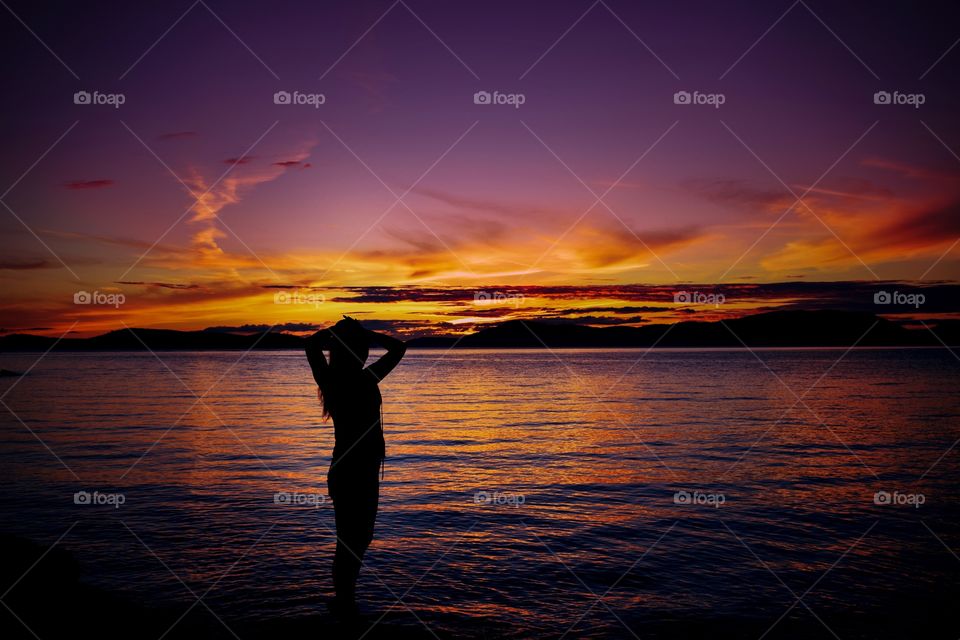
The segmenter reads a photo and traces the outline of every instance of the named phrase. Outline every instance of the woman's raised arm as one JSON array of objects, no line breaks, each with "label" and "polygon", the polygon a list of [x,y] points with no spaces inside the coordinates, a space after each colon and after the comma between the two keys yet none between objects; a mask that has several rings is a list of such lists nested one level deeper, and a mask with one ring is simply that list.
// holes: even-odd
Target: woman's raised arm
[{"label": "woman's raised arm", "polygon": [[322,329],[306,339],[305,349],[306,355],[312,371],[315,380],[318,386],[322,387],[326,386],[329,372],[329,366],[323,352],[324,349],[329,348],[330,341],[332,337],[328,329]]},{"label": "woman's raised arm", "polygon": [[406,345],[403,341],[385,334],[367,330],[371,344],[378,345],[387,350],[387,353],[382,356],[375,362],[366,368],[379,381],[385,378],[396,366],[400,361],[404,355],[406,350]]}]

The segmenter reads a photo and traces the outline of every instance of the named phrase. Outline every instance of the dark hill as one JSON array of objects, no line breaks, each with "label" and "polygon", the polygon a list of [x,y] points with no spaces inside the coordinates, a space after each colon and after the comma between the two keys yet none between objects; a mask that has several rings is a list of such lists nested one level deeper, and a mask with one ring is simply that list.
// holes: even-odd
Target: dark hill
[{"label": "dark hill", "polygon": [[[720,322],[681,322],[674,325],[651,325],[639,327],[595,327],[525,321],[509,321],[464,337],[455,345],[459,348],[550,348],[660,347],[739,348],[745,346],[756,347],[869,346],[931,346],[940,344],[929,331],[907,329],[896,323],[867,313],[836,311],[776,311]],[[942,339],[950,345],[958,342],[958,323],[943,323],[935,329]],[[424,338],[412,341],[411,347],[451,347],[456,340],[449,338]]]},{"label": "dark hill", "polygon": [[[900,324],[868,313],[843,311],[812,310],[808,311],[773,311],[720,322],[687,321],[669,325],[596,327],[545,321],[509,321],[485,328],[459,339],[448,337],[429,337],[413,339],[408,343],[411,348],[565,348],[638,348],[665,347],[728,348],[752,347],[877,346],[936,346],[960,344],[960,320],[930,321],[929,326],[936,334],[921,328],[907,328]],[[66,338],[58,342],[54,338],[14,333],[0,338],[0,352],[27,351],[44,351],[52,347],[59,351],[118,351],[143,350],[145,344],[154,351],[187,350],[267,350],[302,349],[304,338],[289,333],[239,334],[211,331],[184,331],[149,329],[123,329],[90,338]]]}]

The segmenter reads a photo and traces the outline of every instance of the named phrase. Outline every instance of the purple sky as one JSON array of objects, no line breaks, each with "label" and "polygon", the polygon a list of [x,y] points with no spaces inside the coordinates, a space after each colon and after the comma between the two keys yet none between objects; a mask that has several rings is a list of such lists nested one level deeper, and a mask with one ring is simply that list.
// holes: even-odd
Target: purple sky
[{"label": "purple sky", "polygon": [[[6,146],[0,164],[2,250],[0,285],[6,302],[0,328],[96,331],[128,324],[181,327],[330,319],[359,308],[377,317],[442,319],[442,309],[428,299],[384,307],[332,303],[293,309],[272,303],[276,285],[320,292],[346,286],[449,287],[478,290],[499,286],[656,284],[860,280],[956,280],[960,267],[953,243],[960,236],[958,90],[960,20],[951,4],[848,3],[421,2],[212,2],[144,7],[131,3],[11,3],[0,14],[5,89],[0,126]],[[124,308],[73,305],[74,292],[123,292]],[[76,91],[122,94],[122,106],[73,104]],[[321,106],[274,104],[277,90],[325,96]],[[522,94],[523,105],[473,103],[477,91]],[[723,105],[674,104],[677,91],[722,95]],[[924,104],[874,104],[877,91],[922,98]]]}]

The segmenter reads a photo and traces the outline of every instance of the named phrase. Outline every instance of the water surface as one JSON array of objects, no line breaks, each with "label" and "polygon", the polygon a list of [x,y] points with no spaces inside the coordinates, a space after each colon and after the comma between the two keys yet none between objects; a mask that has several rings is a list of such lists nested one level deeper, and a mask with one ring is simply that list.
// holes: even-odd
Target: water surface
[{"label": "water surface", "polygon": [[[411,607],[429,627],[459,635],[531,637],[657,637],[670,621],[735,620],[757,638],[810,588],[785,619],[816,621],[811,610],[842,637],[857,637],[868,617],[938,605],[958,583],[960,528],[956,498],[960,404],[956,390],[960,364],[947,350],[879,350],[643,351],[625,350],[501,351],[412,351],[382,386],[388,454],[376,534],[361,580],[362,604],[371,611]],[[314,614],[330,594],[329,564],[334,544],[332,506],[324,501],[333,427],[322,420],[306,360],[297,352],[176,352],[150,353],[50,353],[23,378],[0,380],[10,412],[0,412],[0,459],[7,479],[2,500],[4,531],[51,543],[69,529],[61,543],[82,561],[86,581],[148,602],[193,603],[181,580],[199,594],[213,587],[203,601],[227,621]],[[76,491],[122,494],[123,505],[73,504]],[[1,367],[25,371],[41,354],[4,354]],[[876,505],[878,490],[915,504]]]}]

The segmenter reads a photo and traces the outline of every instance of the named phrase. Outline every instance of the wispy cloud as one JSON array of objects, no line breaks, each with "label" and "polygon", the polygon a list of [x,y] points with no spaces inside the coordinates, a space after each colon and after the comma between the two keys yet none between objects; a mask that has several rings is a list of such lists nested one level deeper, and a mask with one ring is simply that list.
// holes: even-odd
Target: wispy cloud
[{"label": "wispy cloud", "polygon": [[192,208],[193,214],[190,221],[201,228],[193,233],[192,243],[194,248],[205,258],[222,255],[223,251],[217,241],[226,235],[216,224],[219,214],[224,207],[238,203],[247,191],[261,184],[273,181],[282,175],[287,167],[301,165],[309,155],[310,145],[305,145],[303,150],[291,154],[290,159],[255,169],[251,169],[239,166],[217,183],[213,184],[197,170],[192,170],[187,182],[196,201]]},{"label": "wispy cloud", "polygon": [[63,186],[68,189],[75,190],[99,189],[111,186],[115,184],[114,180],[106,179],[97,179],[95,180],[85,180],[66,182]]},{"label": "wispy cloud", "polygon": [[156,282],[132,281],[118,281],[116,284],[145,286],[162,288],[183,290],[190,289],[198,289],[202,287],[198,284],[188,283],[178,283]]},{"label": "wispy cloud", "polygon": [[55,263],[49,260],[43,259],[38,260],[17,261],[9,260],[4,260],[0,261],[0,270],[16,270],[21,271],[41,269],[56,268],[60,267],[59,263]]},{"label": "wispy cloud", "polygon": [[199,135],[198,132],[190,130],[186,130],[184,131],[180,131],[164,133],[159,135],[158,138],[160,140],[171,140],[195,137]]}]

